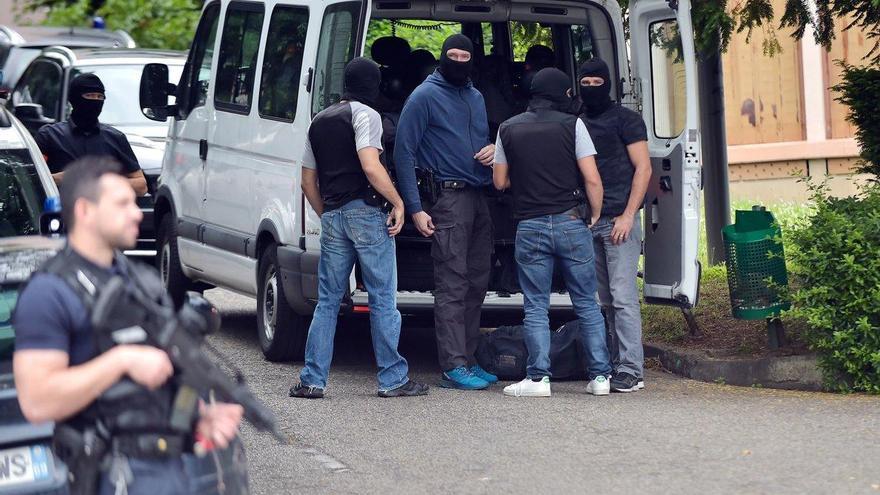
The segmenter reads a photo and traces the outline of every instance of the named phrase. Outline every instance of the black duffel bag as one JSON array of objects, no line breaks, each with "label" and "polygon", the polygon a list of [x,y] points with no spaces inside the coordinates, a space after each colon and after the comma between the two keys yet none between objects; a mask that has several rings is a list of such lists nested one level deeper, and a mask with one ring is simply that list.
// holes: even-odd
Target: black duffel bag
[{"label": "black duffel bag", "polygon": [[[476,354],[476,359],[482,368],[506,381],[517,381],[525,378],[528,353],[523,336],[523,326],[503,326],[490,333],[482,335]],[[577,320],[566,324],[551,333],[550,359],[551,363],[550,369],[553,380],[578,379],[586,379],[586,365],[581,343]]]}]

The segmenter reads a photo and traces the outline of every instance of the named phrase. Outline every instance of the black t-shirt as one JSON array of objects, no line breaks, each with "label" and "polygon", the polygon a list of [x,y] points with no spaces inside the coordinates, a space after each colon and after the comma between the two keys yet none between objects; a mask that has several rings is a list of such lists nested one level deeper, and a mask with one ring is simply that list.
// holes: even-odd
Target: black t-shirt
[{"label": "black t-shirt", "polygon": [[627,146],[640,141],[647,141],[647,129],[641,114],[619,105],[615,105],[595,118],[589,118],[584,114],[580,115],[595,144],[597,151],[596,159],[604,190],[602,215],[613,217],[622,214],[625,210],[630,196],[635,169],[627,151]]},{"label": "black t-shirt", "polygon": [[108,125],[100,124],[97,129],[91,129],[87,130],[76,126],[71,120],[43,126],[38,132],[34,139],[45,157],[51,173],[62,172],[71,162],[86,156],[110,156],[121,164],[125,173],[129,174],[141,170],[140,166],[126,137],[123,133]]}]

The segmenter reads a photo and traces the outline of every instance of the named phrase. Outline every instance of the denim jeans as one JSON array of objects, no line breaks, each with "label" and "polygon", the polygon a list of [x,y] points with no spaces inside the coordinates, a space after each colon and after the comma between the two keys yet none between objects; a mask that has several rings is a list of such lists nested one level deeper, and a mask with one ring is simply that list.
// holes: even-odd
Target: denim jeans
[{"label": "denim jeans", "polygon": [[408,382],[408,363],[397,350],[401,326],[401,316],[396,306],[397,276],[395,242],[387,233],[386,216],[380,209],[368,206],[361,200],[355,200],[338,209],[326,212],[322,216],[321,252],[318,273],[319,280],[318,301],[308,333],[305,354],[305,366],[299,376],[303,385],[325,388],[332,358],[338,313],[342,299],[349,290],[349,278],[356,259],[360,262],[361,275],[368,294],[373,348],[378,367],[378,382],[380,391],[394,390]]},{"label": "denim jeans", "polygon": [[636,213],[630,234],[626,241],[616,246],[611,239],[611,234],[614,224],[612,218],[603,217],[592,227],[596,262],[599,302],[605,311],[608,327],[609,346],[615,371],[628,373],[639,378],[643,378],[644,356],[642,337],[642,325],[638,287],[637,283],[639,259],[641,255],[642,239],[641,215]]},{"label": "denim jeans", "polygon": [[555,263],[560,264],[575,313],[578,317],[582,343],[588,362],[588,379],[601,375],[609,375],[611,371],[603,318],[596,300],[596,278],[592,236],[583,220],[568,214],[558,214],[520,221],[516,232],[515,251],[520,283],[524,297],[524,336],[529,355],[527,366],[527,377],[535,379],[551,375],[549,353],[550,348],[549,307],[551,287]]}]

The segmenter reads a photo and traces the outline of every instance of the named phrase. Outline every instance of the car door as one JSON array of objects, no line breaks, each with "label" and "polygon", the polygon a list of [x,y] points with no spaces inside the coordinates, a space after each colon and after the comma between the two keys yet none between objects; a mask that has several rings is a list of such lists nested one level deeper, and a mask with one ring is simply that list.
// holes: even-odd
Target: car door
[{"label": "car door", "polygon": [[690,0],[640,0],[633,3],[630,19],[632,68],[634,78],[641,83],[643,99],[642,110],[648,129],[648,141],[653,171],[652,181],[646,198],[645,227],[644,295],[647,302],[692,307],[697,303],[700,273],[698,250],[701,192],[701,160],[696,58],[690,12]]},{"label": "car door", "polygon": [[[309,69],[309,87],[311,94],[311,117],[340,100],[343,90],[344,67],[349,61],[362,53],[371,7],[371,0],[345,0],[329,2],[323,13],[315,62]],[[304,229],[306,251],[310,253],[320,253],[321,222],[319,217],[307,202],[303,202],[305,224]]]},{"label": "car door", "polygon": [[178,245],[181,260],[188,266],[201,269],[197,248],[199,239],[198,231],[204,209],[205,193],[205,155],[207,144],[208,123],[213,112],[212,95],[212,68],[214,64],[216,39],[220,10],[220,1],[208,2],[204,9],[179,83],[177,92],[178,114],[172,123],[164,162],[174,165],[163,168],[163,176],[173,175],[172,180],[166,182],[177,185],[174,198],[180,238]]}]

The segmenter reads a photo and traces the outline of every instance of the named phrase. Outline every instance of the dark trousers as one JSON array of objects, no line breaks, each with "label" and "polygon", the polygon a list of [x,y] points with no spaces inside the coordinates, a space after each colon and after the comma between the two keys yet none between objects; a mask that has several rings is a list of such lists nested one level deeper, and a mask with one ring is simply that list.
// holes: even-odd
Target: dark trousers
[{"label": "dark trousers", "polygon": [[443,190],[430,212],[435,228],[431,250],[434,266],[435,327],[440,367],[445,371],[477,363],[474,357],[479,337],[481,309],[488,288],[493,247],[493,229],[491,215],[482,189],[466,188],[458,190]]}]

